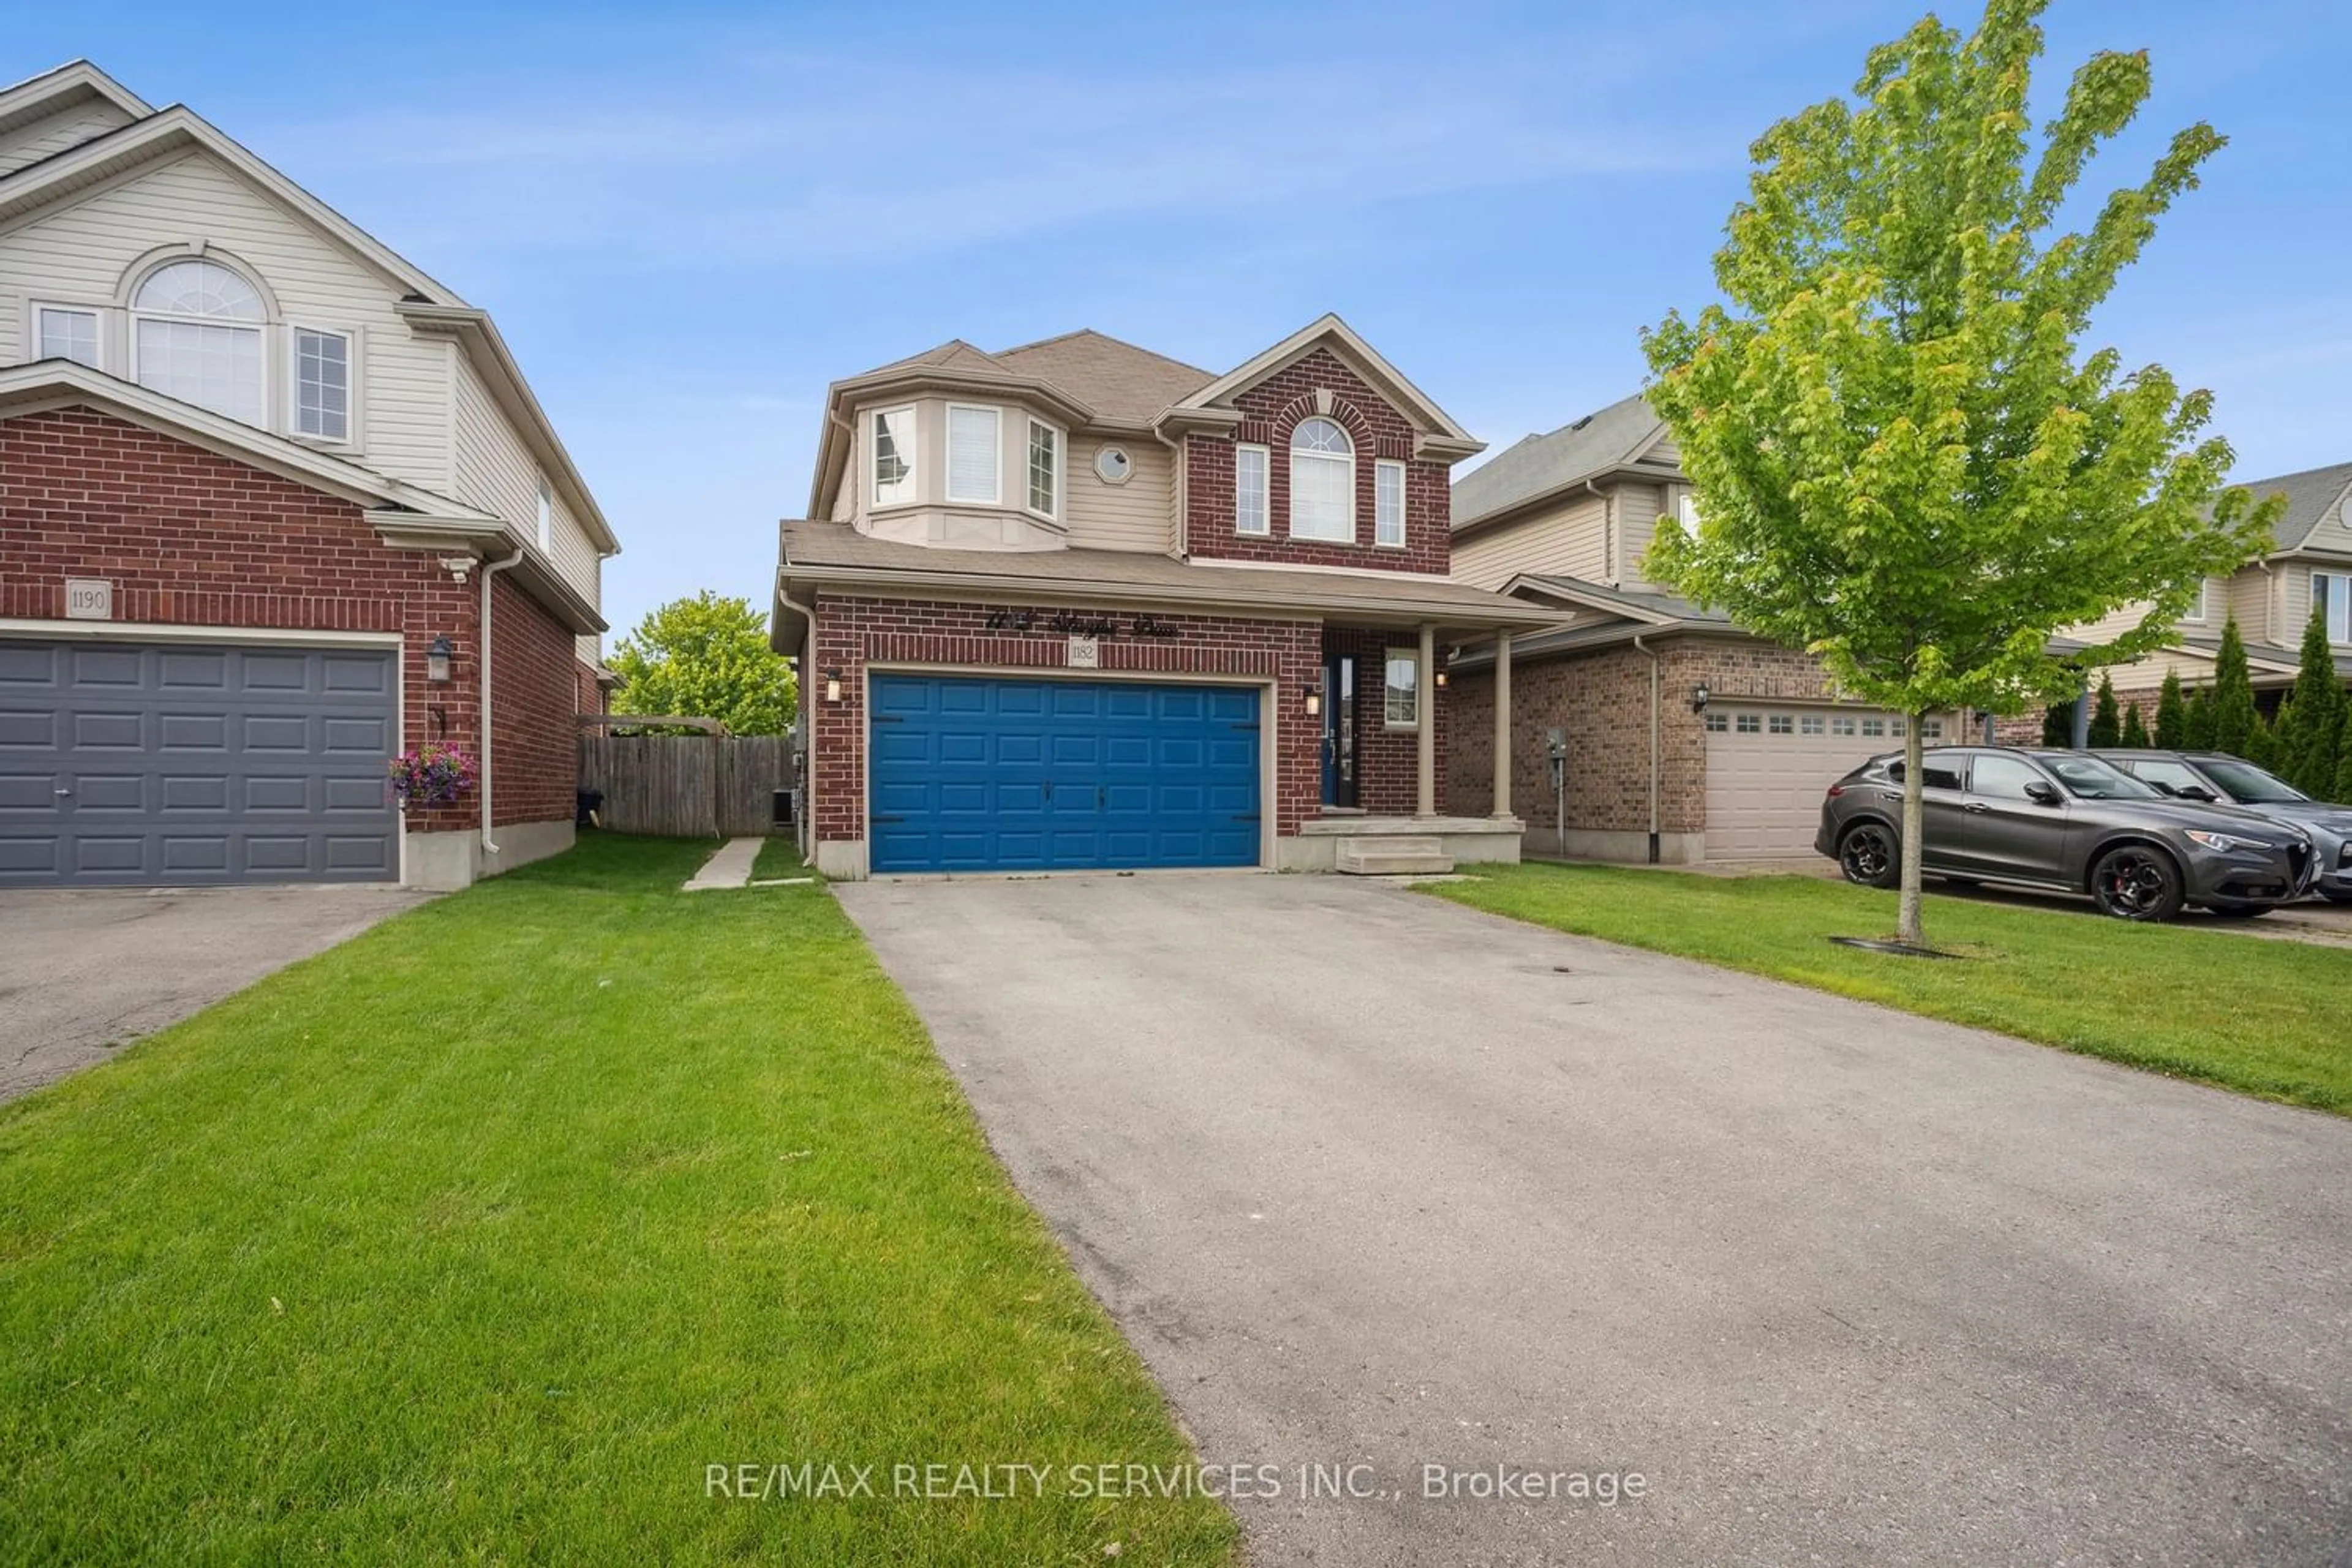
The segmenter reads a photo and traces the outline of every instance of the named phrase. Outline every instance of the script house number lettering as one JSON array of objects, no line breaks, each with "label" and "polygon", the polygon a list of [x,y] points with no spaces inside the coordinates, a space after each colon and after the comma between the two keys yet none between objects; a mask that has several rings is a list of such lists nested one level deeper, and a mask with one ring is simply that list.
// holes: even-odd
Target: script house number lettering
[{"label": "script house number lettering", "polygon": [[1066,610],[1045,611],[1002,608],[989,610],[982,620],[984,631],[1026,633],[1034,630],[1066,636],[1071,642],[1073,667],[1078,666],[1078,642],[1097,643],[1125,637],[1139,640],[1174,640],[1183,636],[1179,626],[1151,614],[1137,613],[1122,620],[1118,615]]}]

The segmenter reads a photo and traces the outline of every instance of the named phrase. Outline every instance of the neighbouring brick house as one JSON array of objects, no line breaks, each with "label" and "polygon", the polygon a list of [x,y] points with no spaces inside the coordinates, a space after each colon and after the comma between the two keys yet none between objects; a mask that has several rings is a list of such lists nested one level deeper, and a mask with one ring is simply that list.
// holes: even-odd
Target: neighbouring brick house
[{"label": "neighbouring brick house", "polygon": [[[1511,689],[1510,793],[1527,823],[1530,852],[1673,863],[1791,858],[1810,854],[1823,789],[1861,760],[1900,746],[1906,724],[1900,715],[1842,700],[1818,663],[1674,596],[1643,576],[1640,562],[1661,516],[1692,517],[1690,493],[1669,433],[1642,399],[1634,396],[1545,435],[1531,435],[1457,481],[1453,489],[1452,561],[1457,577],[1557,610],[1562,624],[1517,643]],[[1494,790],[1493,647],[1470,643],[1449,667],[1459,734],[1447,773],[1448,801],[1475,804]],[[1927,721],[1928,742],[1959,738],[1957,714]],[[1553,731],[1564,743],[1564,764],[1555,776],[1549,750]]]},{"label": "neighbouring brick house", "polygon": [[1556,625],[1554,609],[1461,584],[1450,574],[1449,468],[1480,446],[1341,321],[1328,316],[1223,376],[1087,331],[992,353],[957,342],[834,384],[827,398],[807,519],[782,525],[774,646],[797,660],[807,715],[803,847],[826,874],[1232,865],[1340,869],[1428,858],[1517,858],[1523,826],[1502,792],[1441,816],[1441,789],[1462,725],[1435,662],[1444,645]]},{"label": "neighbouring brick house", "polygon": [[[0,886],[196,884],[248,880],[394,880],[451,888],[570,844],[578,710],[600,707],[600,563],[618,546],[490,321],[183,107],[156,111],[89,65],[76,64],[0,92]],[[425,740],[446,740],[477,757],[484,782],[465,802],[402,816],[386,786],[390,756]]]}]

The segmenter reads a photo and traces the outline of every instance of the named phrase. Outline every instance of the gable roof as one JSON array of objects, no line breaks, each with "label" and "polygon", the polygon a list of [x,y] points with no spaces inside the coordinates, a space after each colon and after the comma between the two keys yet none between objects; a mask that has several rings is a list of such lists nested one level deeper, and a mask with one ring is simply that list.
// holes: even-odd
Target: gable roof
[{"label": "gable roof", "polygon": [[87,59],[79,59],[0,89],[0,132],[47,117],[79,100],[96,100],[109,102],[134,119],[151,115],[154,110]]},{"label": "gable roof", "polygon": [[1163,411],[1215,379],[1213,373],[1181,363],[1088,328],[994,353],[994,363],[1016,372],[1049,381],[1092,406],[1099,421],[1145,428]]},{"label": "gable roof", "polygon": [[383,277],[404,296],[399,307],[421,331],[438,325],[454,335],[578,521],[603,554],[619,553],[617,538],[511,355],[486,314],[182,104],[153,111],[92,65],[79,61],[0,93],[0,113],[20,94],[26,102],[48,102],[69,91],[99,93],[142,118],[0,177],[0,233],[52,206],[148,164],[197,152],[206,153]]},{"label": "gable roof", "polygon": [[262,429],[70,361],[49,359],[0,369],[0,421],[52,409],[78,407],[92,409],[362,507],[370,525],[390,541],[431,548],[522,552],[515,575],[574,633],[594,633],[607,629],[600,615],[544,561],[528,549],[520,525],[406,481],[398,480],[287,437]]},{"label": "gable roof", "polygon": [[2244,488],[2259,500],[2279,491],[2287,495],[2287,508],[2273,529],[2275,551],[2289,552],[2305,548],[2317,530],[2331,518],[2352,521],[2344,510],[2347,490],[2352,490],[2352,461],[2255,480],[2232,483],[2231,488]]},{"label": "gable roof", "polygon": [[1223,414],[1230,420],[1228,406],[1234,396],[1318,348],[1332,348],[1423,429],[1422,445],[1429,455],[1457,460],[1485,449],[1483,446],[1333,312],[1326,314],[1241,365],[1174,403],[1157,423],[1182,428],[1184,414]]},{"label": "gable roof", "polygon": [[[1547,433],[1531,434],[1455,481],[1453,487],[1453,528],[1458,531],[1633,464],[1657,441],[1665,427],[1641,395],[1634,395]],[[1675,472],[1671,464],[1660,464],[1661,474]]]}]

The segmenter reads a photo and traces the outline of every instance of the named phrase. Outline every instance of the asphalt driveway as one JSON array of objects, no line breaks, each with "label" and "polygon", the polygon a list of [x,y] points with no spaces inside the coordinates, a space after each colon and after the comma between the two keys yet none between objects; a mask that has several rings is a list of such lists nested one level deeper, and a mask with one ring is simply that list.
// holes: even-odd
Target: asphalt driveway
[{"label": "asphalt driveway", "polygon": [[[852,884],[838,894],[927,1021],[1004,1161],[1160,1378],[1211,1464],[1266,1465],[1238,1510],[1263,1563],[2344,1563],[2352,1527],[2352,1124],[1696,964],[1537,930],[1387,887],[1333,878],[1212,875]],[[1641,1498],[1423,1499],[1426,1464],[1468,1495],[1498,1466],[1570,1494],[1641,1475]],[[1327,1489],[1378,1495],[1302,1498],[1298,1465]]]},{"label": "asphalt driveway", "polygon": [[186,1016],[299,959],[331,948],[432,895],[373,885],[154,890],[51,890],[0,892],[0,1100],[7,1100],[106,1058],[124,1045]]}]

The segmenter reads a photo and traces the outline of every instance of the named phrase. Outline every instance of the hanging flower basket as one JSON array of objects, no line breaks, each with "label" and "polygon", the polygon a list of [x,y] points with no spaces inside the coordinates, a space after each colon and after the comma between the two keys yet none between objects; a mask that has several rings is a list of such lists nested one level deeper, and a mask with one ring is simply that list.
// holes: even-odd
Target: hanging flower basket
[{"label": "hanging flower basket", "polygon": [[459,749],[438,742],[427,742],[394,758],[389,764],[392,788],[404,808],[411,805],[429,807],[449,805],[463,798],[476,784],[478,774],[476,761]]}]

